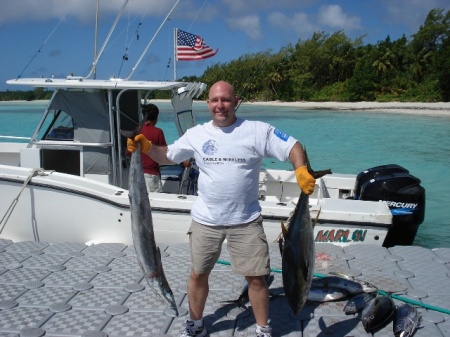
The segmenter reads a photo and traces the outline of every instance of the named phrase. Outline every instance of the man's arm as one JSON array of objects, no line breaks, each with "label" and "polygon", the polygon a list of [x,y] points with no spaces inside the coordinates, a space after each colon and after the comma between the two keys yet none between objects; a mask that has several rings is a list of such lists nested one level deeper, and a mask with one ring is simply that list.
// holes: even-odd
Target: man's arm
[{"label": "man's arm", "polygon": [[170,161],[167,157],[167,146],[162,146],[152,145],[149,150],[146,154],[148,155],[155,161],[161,165],[170,165],[175,164],[174,162]]},{"label": "man's arm", "polygon": [[303,193],[309,195],[313,193],[315,185],[315,178],[309,173],[305,162],[305,158],[304,151],[302,145],[297,141],[292,148],[289,154],[289,158],[294,168],[295,173],[298,184]]},{"label": "man's arm", "polygon": [[293,166],[294,170],[298,169],[299,167],[304,166],[306,165],[304,155],[304,151],[302,145],[297,141],[292,148],[289,154],[289,159]]},{"label": "man's arm", "polygon": [[128,138],[127,141],[127,150],[131,153],[137,150],[138,146],[138,141],[140,144],[142,153],[150,156],[154,160],[161,165],[171,165],[176,163],[170,161],[167,157],[167,146],[161,146],[153,145],[151,141],[147,140],[143,134],[137,134],[134,139]]}]

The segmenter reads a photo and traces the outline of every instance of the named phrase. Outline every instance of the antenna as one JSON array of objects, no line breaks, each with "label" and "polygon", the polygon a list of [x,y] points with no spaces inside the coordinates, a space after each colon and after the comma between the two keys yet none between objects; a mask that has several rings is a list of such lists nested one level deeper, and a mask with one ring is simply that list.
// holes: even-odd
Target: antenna
[{"label": "antenna", "polygon": [[142,53],[135,65],[130,72],[130,73],[126,79],[124,80],[129,80],[135,71],[145,55],[148,49],[159,32],[175,8],[178,4],[180,0],[177,0],[177,1],[172,8],[165,18],[161,25],[160,25],[158,29]]},{"label": "antenna", "polygon": [[90,72],[84,77],[85,79],[90,77],[93,72],[95,71],[96,67],[97,64],[114,30],[129,0],[125,0],[117,16],[115,21],[108,34],[101,48],[92,65]]}]

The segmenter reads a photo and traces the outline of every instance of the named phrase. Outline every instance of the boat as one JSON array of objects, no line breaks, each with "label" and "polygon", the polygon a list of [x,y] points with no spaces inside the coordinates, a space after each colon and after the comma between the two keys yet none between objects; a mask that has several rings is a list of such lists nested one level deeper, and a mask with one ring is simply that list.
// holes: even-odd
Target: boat
[{"label": "boat", "polygon": [[[125,154],[126,139],[120,135],[120,129],[134,129],[139,121],[141,102],[149,103],[148,95],[155,90],[167,90],[171,92],[175,116],[174,124],[180,135],[195,124],[194,100],[206,90],[205,83],[131,81],[114,79],[106,80],[83,79],[69,77],[65,79],[28,78],[9,80],[9,84],[51,88],[55,90],[29,143],[0,142],[0,214],[3,219],[1,236],[15,241],[75,242],[115,242],[132,243],[128,194],[128,160]],[[315,239],[316,243],[331,242],[340,245],[355,243],[385,245],[411,245],[424,216],[425,193],[419,179],[409,174],[407,170],[394,163],[369,169],[358,174],[330,174],[318,179],[313,193],[310,197],[311,217],[316,218]],[[162,167],[163,193],[149,193],[157,239],[165,243],[188,242],[187,231],[191,220],[190,209],[196,198],[196,182],[198,171],[193,161],[189,167],[178,165]],[[259,195],[266,234],[271,241],[275,241],[281,232],[280,221],[286,221],[296,203],[300,193],[293,170],[261,169]]]},{"label": "boat", "polygon": [[[110,242],[132,243],[130,224],[131,220],[128,193],[128,159],[125,153],[126,140],[120,133],[120,129],[133,130],[142,118],[141,103],[150,103],[155,91],[169,91],[175,115],[174,125],[180,136],[196,123],[194,100],[200,98],[207,88],[205,83],[172,81],[138,81],[127,78],[94,79],[70,74],[65,78],[19,78],[8,80],[8,84],[54,90],[42,117],[28,143],[0,142],[0,237],[18,242],[25,241],[101,243]],[[386,164],[355,174],[332,173],[317,180],[313,194],[309,197],[311,217],[316,220],[315,243],[331,243],[342,246],[358,243],[389,247],[397,245],[412,245],[417,231],[424,218],[425,192],[419,179],[409,174],[408,170],[395,164]],[[176,165],[162,167],[163,193],[149,193],[156,239],[167,244],[188,242],[187,232],[191,221],[190,210],[197,196],[196,183],[199,172],[194,160],[188,167]],[[286,221],[296,205],[300,192],[293,170],[262,169],[260,173],[259,197],[266,234],[270,242],[277,241],[281,232],[280,223]]]}]

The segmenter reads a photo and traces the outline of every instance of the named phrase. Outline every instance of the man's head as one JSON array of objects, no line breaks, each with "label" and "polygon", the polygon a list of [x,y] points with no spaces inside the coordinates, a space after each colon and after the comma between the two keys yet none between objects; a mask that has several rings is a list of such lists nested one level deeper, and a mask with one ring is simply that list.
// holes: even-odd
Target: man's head
[{"label": "man's head", "polygon": [[219,81],[212,85],[209,92],[209,97],[207,101],[208,107],[212,117],[213,125],[220,127],[224,127],[232,125],[236,120],[235,110],[238,103],[238,99],[235,94],[234,87],[230,84],[224,81]]},{"label": "man's head", "polygon": [[158,107],[156,105],[149,103],[151,104],[142,105],[142,112],[145,118],[146,115],[146,121],[155,121],[158,119],[159,111]]}]

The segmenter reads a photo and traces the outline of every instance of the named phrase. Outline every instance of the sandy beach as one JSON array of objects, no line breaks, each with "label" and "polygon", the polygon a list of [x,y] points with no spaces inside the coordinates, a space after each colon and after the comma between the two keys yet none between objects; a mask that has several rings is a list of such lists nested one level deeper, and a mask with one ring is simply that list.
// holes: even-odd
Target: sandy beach
[{"label": "sandy beach", "polygon": [[[413,102],[315,102],[299,101],[293,102],[271,101],[257,101],[253,102],[243,102],[242,105],[282,106],[293,107],[309,110],[347,110],[364,111],[371,110],[379,112],[414,114],[450,117],[450,102],[435,102],[431,103]],[[45,104],[48,101],[0,101],[0,105],[19,104],[36,104],[36,102]],[[154,102],[170,102],[170,100],[151,100]]]},{"label": "sandy beach", "polygon": [[282,106],[296,107],[308,110],[310,109],[319,110],[357,110],[365,111],[370,110],[382,112],[414,114],[440,116],[450,117],[450,102],[436,102],[430,103],[408,102],[305,102],[307,101],[295,102],[267,101],[269,102],[245,102],[241,104],[246,105]]}]

